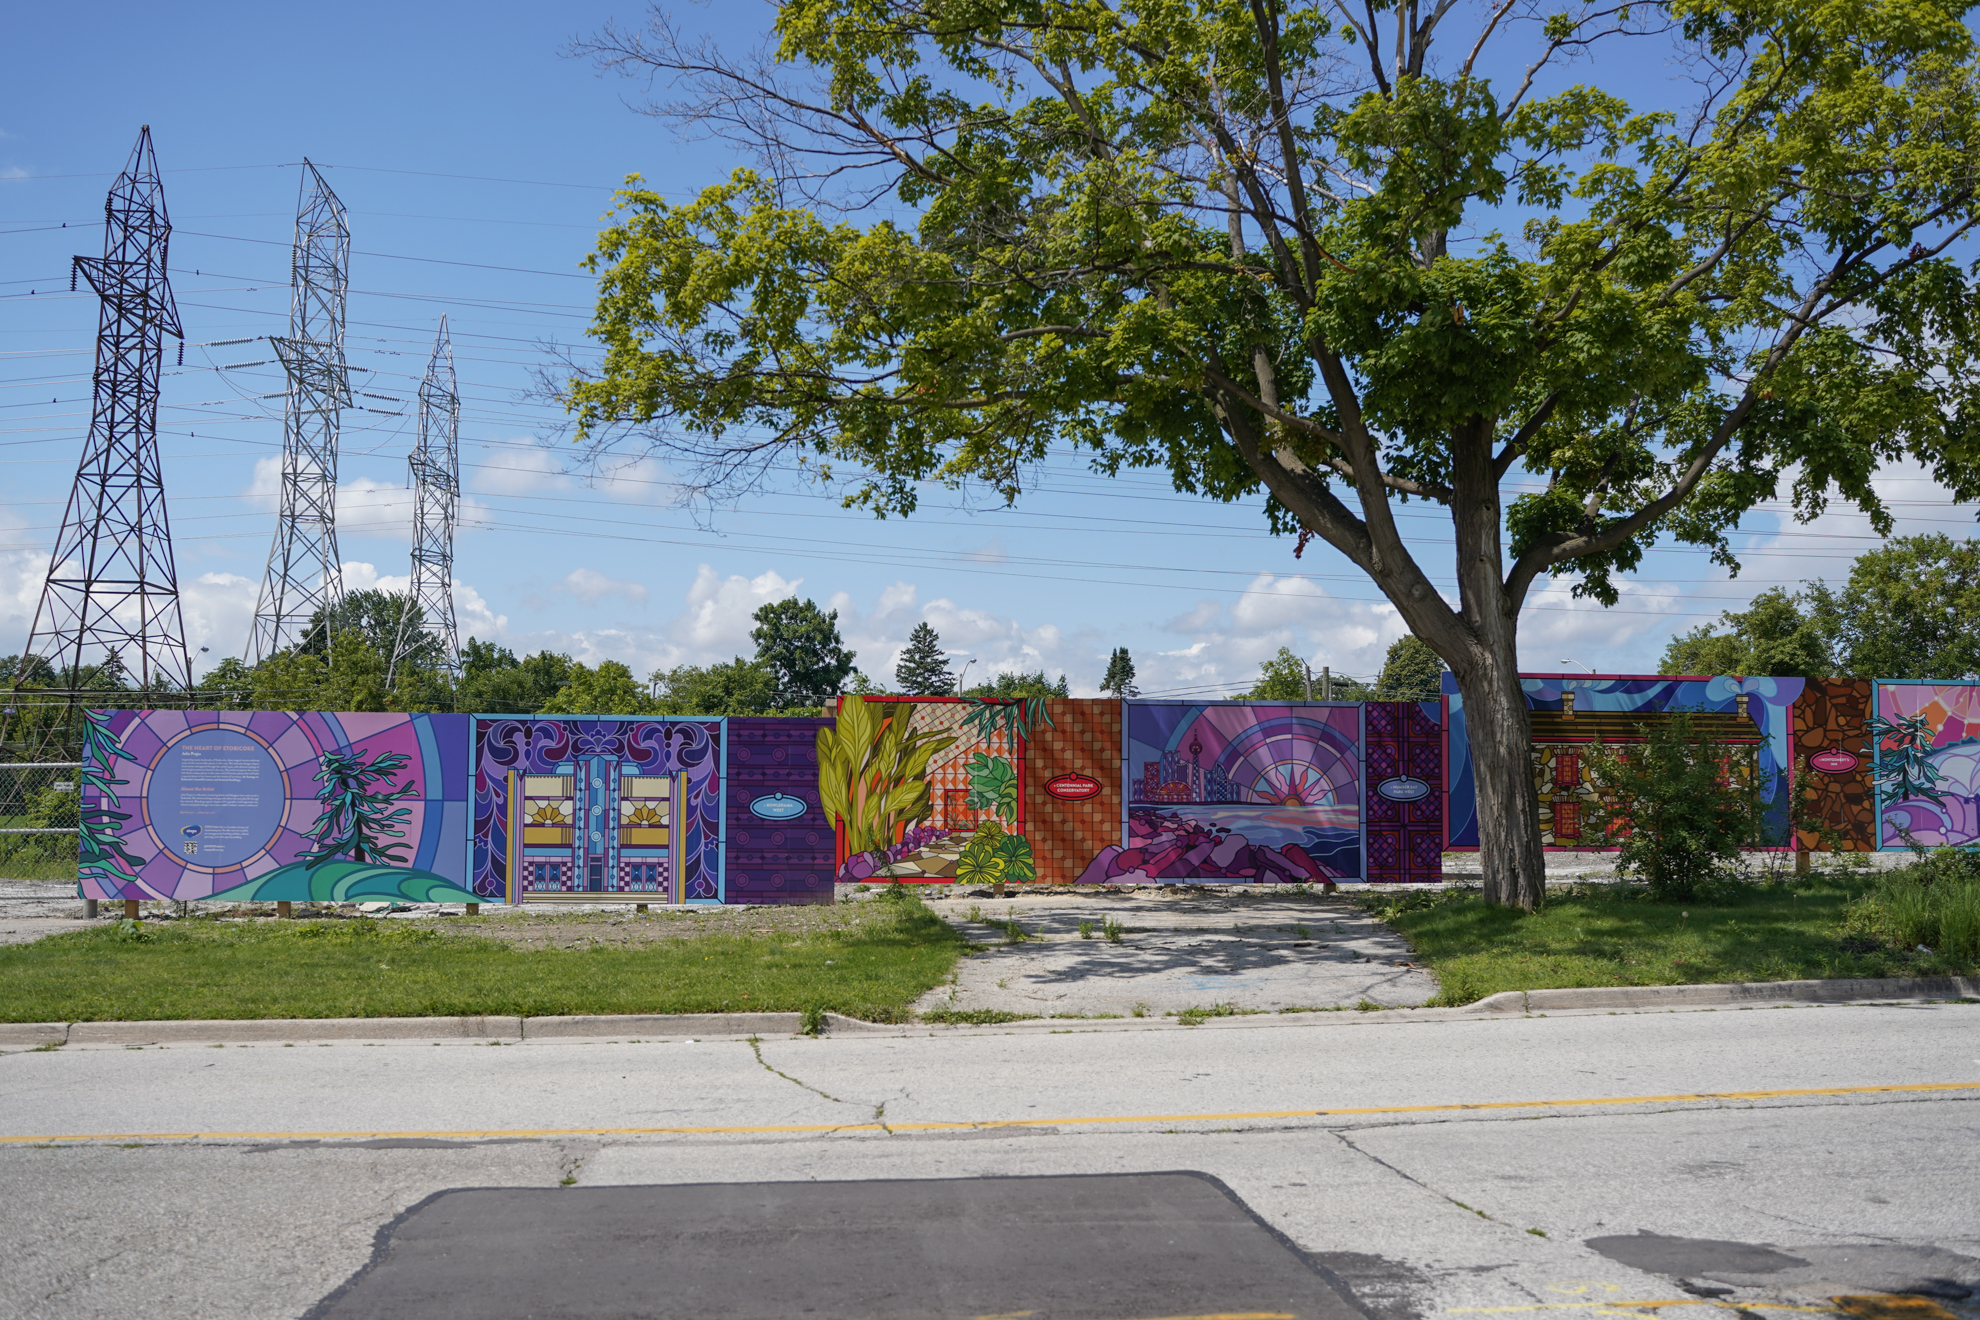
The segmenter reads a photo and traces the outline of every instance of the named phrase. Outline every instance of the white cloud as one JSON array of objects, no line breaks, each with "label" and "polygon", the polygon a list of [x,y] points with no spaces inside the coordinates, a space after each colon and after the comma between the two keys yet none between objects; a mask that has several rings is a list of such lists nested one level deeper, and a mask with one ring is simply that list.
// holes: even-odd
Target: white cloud
[{"label": "white cloud", "polygon": [[635,582],[612,579],[600,571],[587,567],[580,567],[571,571],[559,584],[562,592],[590,605],[607,596],[616,596],[633,603],[644,603],[650,594],[645,586]]},{"label": "white cloud", "polygon": [[749,579],[739,575],[721,576],[709,564],[701,564],[687,594],[687,611],[669,626],[668,635],[684,654],[707,658],[676,663],[705,663],[755,651],[748,635],[754,626],[751,615],[764,604],[795,595],[804,578],[786,579],[772,569]]}]

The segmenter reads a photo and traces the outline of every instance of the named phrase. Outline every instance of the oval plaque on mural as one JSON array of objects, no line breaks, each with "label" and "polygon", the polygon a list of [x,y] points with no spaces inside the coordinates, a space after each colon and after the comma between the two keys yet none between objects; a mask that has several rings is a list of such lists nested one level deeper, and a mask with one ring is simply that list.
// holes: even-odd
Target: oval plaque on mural
[{"label": "oval plaque on mural", "polygon": [[1856,769],[1860,762],[1856,755],[1840,749],[1828,749],[1809,756],[1809,763],[1811,767],[1825,774],[1836,775],[1844,774]]},{"label": "oval plaque on mural", "polygon": [[1404,803],[1418,801],[1428,796],[1432,791],[1432,786],[1425,780],[1411,776],[1397,776],[1382,781],[1376,788],[1376,793],[1387,800]]},{"label": "oval plaque on mural", "polygon": [[787,820],[804,814],[808,807],[803,799],[780,792],[757,797],[749,803],[749,811],[757,817],[768,820]]},{"label": "oval plaque on mural", "polygon": [[1077,801],[1093,797],[1101,791],[1101,783],[1096,779],[1085,774],[1071,773],[1052,778],[1045,785],[1045,791],[1054,798]]}]

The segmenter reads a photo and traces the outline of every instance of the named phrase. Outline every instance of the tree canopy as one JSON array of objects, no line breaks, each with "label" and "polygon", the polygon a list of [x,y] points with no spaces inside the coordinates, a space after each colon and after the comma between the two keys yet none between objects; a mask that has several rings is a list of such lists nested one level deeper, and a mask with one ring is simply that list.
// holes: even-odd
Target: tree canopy
[{"label": "tree canopy", "polygon": [[[1555,575],[1604,604],[1660,537],[1733,558],[1727,534],[1756,503],[1785,492],[1803,517],[1842,497],[1890,526],[1870,478],[1880,464],[1910,453],[1963,499],[1980,493],[1972,274],[1951,252],[1974,224],[1980,101],[1964,0],[1685,0],[1540,12],[1510,0],[1291,7],[1264,0],[789,0],[775,9],[774,49],[756,62],[689,39],[661,9],[643,33],[608,29],[579,48],[671,90],[653,110],[740,145],[756,163],[677,205],[634,179],[593,254],[602,370],[574,376],[565,396],[588,443],[636,442],[699,464],[711,484],[798,459],[859,474],[849,500],[883,513],[913,510],[923,481],[981,481],[1015,499],[1034,464],[1070,444],[1103,471],[1158,467],[1182,490],[1221,500],[1258,499],[1271,528],[1323,541],[1377,584],[1410,629],[1449,664],[1467,703],[1490,898],[1537,906],[1545,877],[1517,669],[1517,619],[1536,583]],[[1667,99],[1644,105],[1565,73],[1574,57],[1683,63]],[[1428,559],[1397,506],[1420,501],[1447,508],[1449,535]]]},{"label": "tree canopy", "polygon": [[924,620],[916,624],[895,667],[895,679],[902,693],[910,695],[947,695],[953,693],[957,677],[948,666],[946,653],[941,649],[939,634]]},{"label": "tree canopy", "polygon": [[1116,647],[1111,654],[1101,685],[1102,690],[1117,698],[1127,698],[1139,695],[1139,690],[1135,683],[1136,668],[1127,647]]},{"label": "tree canopy", "polygon": [[767,667],[776,679],[776,710],[822,706],[842,691],[854,667],[855,653],[845,648],[837,626],[838,611],[824,612],[812,601],[792,598],[768,603],[754,612],[751,636],[757,647],[756,661]]}]

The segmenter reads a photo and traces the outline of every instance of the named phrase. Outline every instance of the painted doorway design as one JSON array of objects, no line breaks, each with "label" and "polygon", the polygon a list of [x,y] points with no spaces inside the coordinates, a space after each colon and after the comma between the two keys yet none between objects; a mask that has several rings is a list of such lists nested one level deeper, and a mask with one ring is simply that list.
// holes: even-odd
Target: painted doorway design
[{"label": "painted doorway design", "polygon": [[721,720],[664,721],[641,718],[515,719],[477,717],[475,851],[477,891],[512,901],[624,900],[669,903],[722,901],[720,803]]}]

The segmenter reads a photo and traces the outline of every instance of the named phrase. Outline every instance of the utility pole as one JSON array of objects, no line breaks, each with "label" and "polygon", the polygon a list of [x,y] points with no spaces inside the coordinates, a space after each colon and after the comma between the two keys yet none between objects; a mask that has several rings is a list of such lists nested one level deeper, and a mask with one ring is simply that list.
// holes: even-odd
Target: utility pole
[{"label": "utility pole", "polygon": [[[419,417],[416,444],[409,461],[415,500],[410,579],[388,671],[389,688],[403,659],[418,652],[428,637],[437,639],[442,649],[441,662],[451,674],[457,670],[459,648],[451,592],[454,527],[459,503],[458,423],[459,405],[447,320],[443,315],[419,394]],[[419,614],[418,625],[410,624],[416,610]]]},{"label": "utility pole", "polygon": [[1328,702],[1333,701],[1333,684],[1330,665],[1323,668],[1322,687],[1322,700]]},{"label": "utility pole", "polygon": [[[26,733],[35,754],[79,737],[71,716],[83,702],[85,660],[100,665],[102,679],[133,678],[162,705],[168,691],[181,701],[193,682],[178,596],[156,428],[164,336],[184,337],[169,284],[167,256],[170,227],[149,130],[144,126],[126,166],[108,192],[103,256],[74,258],[71,276],[86,279],[100,299],[90,427],[15,682],[15,694],[0,721]],[[59,710],[44,710],[44,718],[13,720],[29,683],[65,693]]]},{"label": "utility pole", "polygon": [[255,664],[284,648],[304,641],[311,617],[321,610],[325,630],[343,598],[335,521],[340,410],[351,402],[344,351],[345,313],[350,235],[344,206],[314,166],[305,160],[292,255],[292,300],[289,336],[270,339],[288,376],[279,516],[252,627],[249,655]]},{"label": "utility pole", "polygon": [[1310,703],[1313,698],[1313,688],[1310,664],[1302,661],[1304,699]]}]

